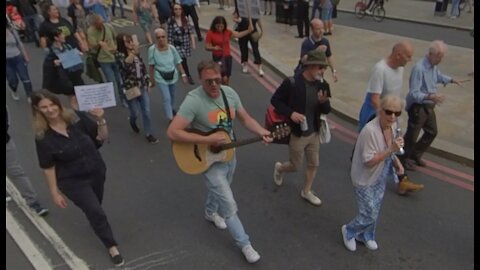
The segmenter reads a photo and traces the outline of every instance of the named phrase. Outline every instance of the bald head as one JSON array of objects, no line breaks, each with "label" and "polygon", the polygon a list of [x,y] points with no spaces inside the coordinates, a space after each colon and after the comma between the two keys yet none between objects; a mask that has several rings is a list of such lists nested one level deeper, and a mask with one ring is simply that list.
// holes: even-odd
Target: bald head
[{"label": "bald head", "polygon": [[389,64],[392,68],[396,68],[405,66],[409,61],[411,61],[413,54],[413,48],[412,44],[408,41],[404,40],[397,43],[393,46],[391,54],[389,57]]},{"label": "bald head", "polygon": [[324,30],[324,26],[323,22],[319,19],[317,18],[315,18],[311,20],[310,25],[312,31],[312,35],[315,39],[319,39],[323,36]]}]

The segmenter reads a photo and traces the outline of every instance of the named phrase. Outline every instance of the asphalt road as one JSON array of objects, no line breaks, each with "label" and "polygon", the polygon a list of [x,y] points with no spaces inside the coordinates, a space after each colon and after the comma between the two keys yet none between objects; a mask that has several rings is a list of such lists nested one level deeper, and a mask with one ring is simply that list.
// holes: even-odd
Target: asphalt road
[{"label": "asphalt road", "polygon": [[[299,197],[304,174],[296,173],[286,176],[284,185],[279,188],[274,185],[272,177],[273,163],[287,158],[287,147],[278,145],[251,144],[237,149],[238,164],[232,187],[239,207],[239,214],[254,246],[263,257],[256,265],[249,265],[234,245],[228,232],[219,230],[203,218],[206,191],[202,176],[190,176],[181,172],[176,165],[165,132],[168,123],[163,114],[160,92],[152,91],[151,106],[154,131],[161,143],[150,146],[141,135],[132,132],[128,123],[128,109],[120,107],[106,109],[106,117],[109,123],[110,141],[100,149],[108,167],[104,206],[123,255],[127,262],[125,269],[434,269],[474,269],[474,201],[473,182],[462,178],[462,172],[473,176],[473,169],[430,155],[425,158],[437,165],[430,170],[411,173],[412,180],[425,184],[425,191],[406,197],[397,196],[393,183],[389,183],[379,220],[377,232],[378,251],[372,252],[360,246],[355,253],[348,252],[343,245],[340,227],[354,217],[356,209],[349,173],[353,137],[356,127],[330,115],[334,127],[332,143],[321,146],[320,156],[321,163],[313,188],[323,201],[322,207],[311,206]],[[20,158],[42,200],[50,209],[50,215],[45,219],[75,254],[86,262],[91,269],[108,269],[112,267],[105,250],[90,228],[84,215],[71,202],[66,210],[57,208],[52,204],[43,175],[38,166],[34,145],[30,110],[23,94],[20,102],[14,102],[6,91],[6,101],[12,120],[10,132],[17,145]],[[254,118],[262,122],[270,93],[249,74],[242,74],[239,63],[235,62],[231,84],[238,92],[244,105]],[[29,44],[28,48],[33,54],[30,70],[34,85],[41,86],[41,52]],[[5,269],[16,269],[26,260],[7,240],[7,254],[11,254]],[[189,62],[194,79],[198,81],[194,66],[199,60],[211,58],[200,45]],[[178,83],[177,88],[177,105],[191,87]],[[252,136],[237,122],[236,131],[239,140]],[[49,257],[59,256],[51,249],[38,245]],[[132,33],[141,33],[139,27],[126,27],[120,30]],[[278,80],[276,76],[267,70],[267,74]],[[146,48],[141,53],[146,60]]]}]

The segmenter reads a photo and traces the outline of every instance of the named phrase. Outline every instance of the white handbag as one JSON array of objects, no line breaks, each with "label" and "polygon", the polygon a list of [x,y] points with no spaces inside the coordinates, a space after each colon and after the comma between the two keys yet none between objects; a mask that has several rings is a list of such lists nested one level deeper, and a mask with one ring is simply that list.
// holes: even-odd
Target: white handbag
[{"label": "white handbag", "polygon": [[327,120],[326,114],[321,114],[320,116],[320,120],[319,125],[320,123],[319,132],[319,141],[321,144],[328,143],[329,143],[331,139],[331,135],[329,126]]}]

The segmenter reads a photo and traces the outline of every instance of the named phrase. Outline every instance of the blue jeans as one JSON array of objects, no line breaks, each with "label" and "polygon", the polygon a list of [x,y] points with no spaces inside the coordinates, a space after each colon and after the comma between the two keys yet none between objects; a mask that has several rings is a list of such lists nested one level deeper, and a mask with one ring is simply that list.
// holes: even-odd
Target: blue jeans
[{"label": "blue jeans", "polygon": [[141,91],[142,95],[127,102],[130,113],[130,121],[135,123],[138,116],[139,110],[141,110],[143,127],[144,127],[145,135],[153,135],[151,125],[150,102],[149,96],[146,86]]},{"label": "blue jeans", "polygon": [[234,239],[237,246],[241,248],[250,244],[249,237],[245,232],[242,224],[237,214],[238,209],[230,186],[232,182],[236,164],[236,156],[230,162],[217,162],[211,165],[211,167],[203,174],[206,178],[206,184],[208,191],[205,208],[205,212],[210,215],[214,213],[217,213],[224,218],[228,229]]},{"label": "blue jeans", "polygon": [[460,0],[452,0],[452,5],[451,9],[450,16],[455,17],[459,16],[460,14],[459,6],[460,4]]},{"label": "blue jeans", "polygon": [[107,63],[100,62],[100,67],[105,77],[107,82],[112,82],[114,86],[114,89],[118,92],[120,103],[122,100],[126,100],[122,89],[122,81],[120,75],[120,71],[118,66],[115,62]]},{"label": "blue jeans", "polygon": [[[19,82],[18,78],[19,76],[22,83],[27,97],[30,97],[32,93],[32,85],[28,71],[27,64],[21,54],[11,58],[6,58],[6,77],[10,88],[13,92],[17,92]],[[18,73],[18,77],[17,76]]]},{"label": "blue jeans", "polygon": [[175,84],[167,84],[156,82],[157,89],[159,90],[162,96],[163,100],[163,105],[165,114],[168,119],[171,120],[173,119],[173,111],[175,104]]},{"label": "blue jeans", "polygon": [[315,18],[315,14],[318,9],[319,12],[319,18],[321,15],[322,8],[320,6],[320,0],[314,0],[313,3],[311,16],[311,20],[313,20]]}]

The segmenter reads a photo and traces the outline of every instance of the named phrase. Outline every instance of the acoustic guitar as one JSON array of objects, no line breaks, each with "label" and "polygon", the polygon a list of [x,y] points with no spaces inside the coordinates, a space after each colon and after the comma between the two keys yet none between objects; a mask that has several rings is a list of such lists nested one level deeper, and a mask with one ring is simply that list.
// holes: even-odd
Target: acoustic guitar
[{"label": "acoustic guitar", "polygon": [[[227,142],[227,143],[218,146],[214,146],[206,144],[202,144],[178,142],[174,142],[172,148],[175,159],[177,164],[182,171],[188,174],[199,174],[207,170],[213,163],[230,161],[234,155],[234,150],[233,148],[257,142],[262,140],[262,137],[256,137],[244,140],[232,142],[228,133],[223,129],[215,129],[209,132],[204,132],[194,129],[189,130],[189,131],[206,136],[215,133],[223,135]],[[275,126],[271,131],[270,137],[276,139],[280,139],[289,135],[291,130],[287,124]]]}]

